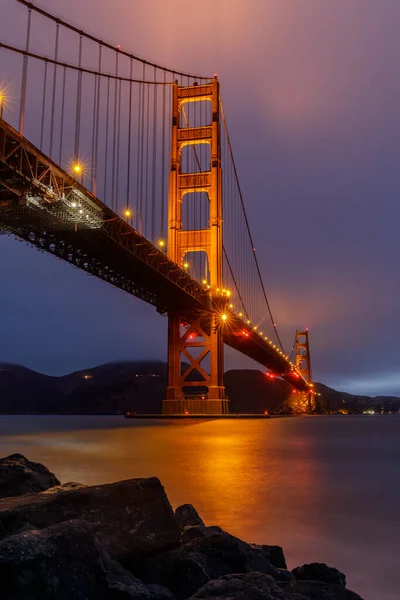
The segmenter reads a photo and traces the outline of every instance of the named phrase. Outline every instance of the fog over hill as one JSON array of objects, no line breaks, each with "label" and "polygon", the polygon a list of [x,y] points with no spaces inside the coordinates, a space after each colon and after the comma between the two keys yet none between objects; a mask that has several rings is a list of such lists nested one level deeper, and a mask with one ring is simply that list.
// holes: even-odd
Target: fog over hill
[{"label": "fog over hill", "polygon": [[[119,362],[109,363],[90,369],[77,371],[61,377],[57,377],[41,374],[19,365],[0,363],[0,413],[6,414],[46,413],[53,414],[113,414],[129,412],[160,414],[162,401],[167,381],[167,364],[159,361],[138,362]],[[262,413],[266,411],[278,413],[282,411],[285,401],[290,393],[291,386],[279,379],[269,380],[261,370],[230,370],[225,373],[225,383],[232,413]],[[400,398],[382,396],[374,398],[353,395],[337,391],[316,382],[315,389],[320,393],[321,409],[328,411],[340,411],[361,412],[367,407],[384,407],[388,410],[396,410],[400,408]]]}]

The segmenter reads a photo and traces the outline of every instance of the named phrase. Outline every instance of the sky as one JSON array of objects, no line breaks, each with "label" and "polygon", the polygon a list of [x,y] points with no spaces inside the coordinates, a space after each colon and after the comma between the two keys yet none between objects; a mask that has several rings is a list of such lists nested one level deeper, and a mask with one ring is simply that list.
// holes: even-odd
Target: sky
[{"label": "sky", "polygon": [[[144,58],[185,71],[218,74],[249,219],[272,308],[286,347],[291,347],[295,329],[309,328],[314,379],[347,392],[371,394],[400,394],[399,308],[400,280],[398,276],[400,208],[399,158],[400,154],[400,72],[398,67],[400,4],[397,0],[205,0],[199,3],[180,0],[78,0],[41,0],[40,5],[87,30]],[[0,240],[0,313],[3,318],[0,339],[0,362],[16,362],[48,374],[60,374],[114,360],[166,359],[166,321],[150,306],[58,260],[3,236]],[[259,368],[242,356],[227,351],[225,368]],[[1,18],[13,20],[15,0],[0,0]],[[4,57],[0,53],[0,78]]]}]

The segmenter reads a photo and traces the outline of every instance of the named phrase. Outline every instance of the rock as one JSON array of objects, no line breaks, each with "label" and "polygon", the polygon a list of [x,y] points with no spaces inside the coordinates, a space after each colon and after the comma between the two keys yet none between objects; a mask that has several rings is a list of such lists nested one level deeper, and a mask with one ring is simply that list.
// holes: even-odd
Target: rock
[{"label": "rock", "polygon": [[135,557],[163,551],[179,545],[179,532],[172,509],[165,494],[164,489],[157,478],[134,479],[106,485],[85,487],[51,494],[40,494],[0,500],[0,539],[15,533],[24,528],[32,527],[40,529],[71,519],[82,519],[90,523],[102,546],[112,558],[121,562],[128,567]]},{"label": "rock", "polygon": [[101,549],[89,525],[81,521],[72,521],[41,530],[34,530],[14,535],[0,541],[0,566],[1,596],[2,600],[80,600],[84,598],[101,600],[106,598],[108,588],[105,574],[101,560]]},{"label": "rock", "polygon": [[103,560],[103,564],[106,572],[107,590],[107,600],[176,600],[172,593],[165,587],[157,585],[152,585],[146,586],[121,565],[115,561],[110,560],[107,556]]},{"label": "rock", "polygon": [[164,586],[156,584],[148,584],[147,589],[151,592],[152,596],[152,600],[176,600],[176,598],[169,589]]},{"label": "rock", "polygon": [[284,592],[284,598],[290,600],[362,600],[362,598],[353,592],[337,584],[330,584],[319,581],[295,581],[280,583],[278,584]]},{"label": "rock", "polygon": [[0,566],[1,596],[3,600],[174,600],[169,590],[157,589],[151,590],[118,563],[111,560],[94,535],[91,527],[86,521],[74,520],[55,525],[41,530],[32,530],[10,536],[0,541]]},{"label": "rock", "polygon": [[251,544],[252,549],[253,549],[260,553],[274,566],[279,569],[287,569],[287,566],[283,550],[281,546],[261,545]]},{"label": "rock", "polygon": [[60,484],[59,480],[44,465],[30,461],[20,454],[13,454],[4,458],[0,459],[0,498],[19,496],[30,493],[39,492]]},{"label": "rock", "polygon": [[179,527],[181,531],[186,527],[191,526],[206,526],[198,514],[195,508],[190,504],[185,504],[178,507],[175,511],[175,516]]},{"label": "rock", "polygon": [[45,494],[55,494],[60,492],[67,491],[75,490],[89,486],[82,484],[74,482],[69,482],[64,484],[63,484],[52,487],[40,493]]},{"label": "rock", "polygon": [[273,578],[268,575],[257,573],[248,573],[246,574],[233,574],[224,576],[215,581],[211,581],[204,586],[193,595],[191,599],[201,600],[211,598],[215,600],[284,600],[289,599],[278,586]]},{"label": "rock", "polygon": [[200,538],[209,536],[214,534],[224,532],[220,527],[214,526],[204,527],[206,526],[195,525],[197,526],[185,526],[181,533],[180,539],[182,543],[186,543],[194,539]]},{"label": "rock", "polygon": [[169,552],[149,557],[142,561],[137,561],[133,567],[134,574],[146,583],[155,582],[168,587],[179,598],[186,598],[210,581],[232,573],[238,573],[259,572],[273,576],[278,580],[286,581],[294,578],[291,572],[275,568],[261,553],[252,549],[250,545],[216,527],[204,527],[202,537],[198,536],[176,549]]},{"label": "rock", "polygon": [[323,563],[310,563],[293,569],[292,572],[296,580],[309,581],[311,580],[318,581],[330,584],[334,584],[344,588],[346,587],[346,579],[345,575],[336,569]]}]

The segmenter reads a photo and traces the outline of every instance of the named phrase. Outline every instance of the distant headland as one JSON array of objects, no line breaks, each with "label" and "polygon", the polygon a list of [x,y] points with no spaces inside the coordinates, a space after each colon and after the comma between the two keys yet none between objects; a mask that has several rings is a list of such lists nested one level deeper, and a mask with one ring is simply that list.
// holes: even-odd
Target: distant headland
[{"label": "distant headland", "polygon": [[[122,414],[128,412],[160,414],[167,377],[167,364],[159,361],[137,361],[133,362],[114,362],[56,377],[42,374],[19,365],[0,363],[0,414]],[[276,379],[271,381],[259,370],[230,370],[225,373],[225,384],[230,402],[230,413],[260,413],[283,414],[289,411],[285,403],[290,393],[290,386],[282,380]],[[337,391],[322,384],[316,383],[315,388],[321,395],[320,412],[325,413],[359,414],[369,411],[377,413],[384,412],[398,412],[400,408],[400,398],[385,396],[374,397],[359,396]]]}]

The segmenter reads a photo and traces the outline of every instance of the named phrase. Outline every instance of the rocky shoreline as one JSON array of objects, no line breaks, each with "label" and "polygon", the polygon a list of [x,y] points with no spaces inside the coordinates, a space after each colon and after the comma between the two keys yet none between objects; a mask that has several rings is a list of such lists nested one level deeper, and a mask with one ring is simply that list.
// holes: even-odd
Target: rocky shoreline
[{"label": "rocky shoreline", "polygon": [[87,486],[76,483],[62,484],[45,466],[31,462],[18,453],[0,460],[0,599],[5,600],[183,600],[187,599],[244,600],[361,600],[360,596],[346,588],[346,578],[341,572],[322,563],[313,563],[288,570],[282,548],[278,546],[248,544],[215,526],[206,526],[192,505],[184,505],[173,510],[158,478],[134,479],[96,486]]}]

